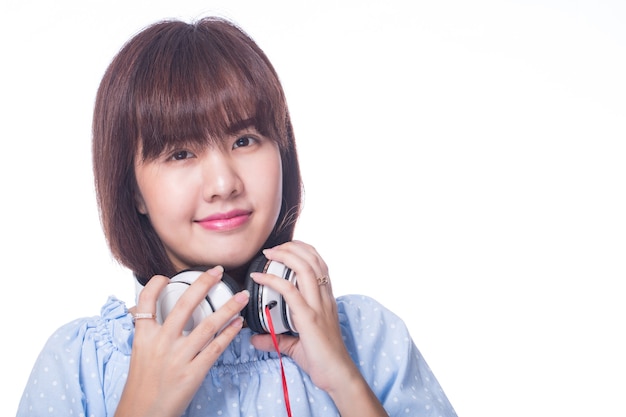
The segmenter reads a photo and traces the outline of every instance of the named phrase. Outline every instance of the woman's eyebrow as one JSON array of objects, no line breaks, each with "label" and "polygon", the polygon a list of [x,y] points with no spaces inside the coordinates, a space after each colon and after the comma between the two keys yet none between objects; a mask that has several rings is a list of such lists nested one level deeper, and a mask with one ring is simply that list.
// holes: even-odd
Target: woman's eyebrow
[{"label": "woman's eyebrow", "polygon": [[229,128],[229,133],[233,134],[237,134],[250,129],[251,127],[256,130],[256,117],[249,117],[249,118],[238,121],[232,124]]}]

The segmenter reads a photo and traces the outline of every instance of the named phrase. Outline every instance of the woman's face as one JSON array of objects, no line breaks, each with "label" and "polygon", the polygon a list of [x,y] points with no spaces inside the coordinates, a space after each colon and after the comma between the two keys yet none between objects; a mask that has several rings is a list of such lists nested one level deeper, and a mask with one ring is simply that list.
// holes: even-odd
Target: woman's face
[{"label": "woman's face", "polygon": [[200,266],[222,265],[226,269],[237,268],[249,262],[266,241],[278,218],[282,197],[282,167],[279,149],[277,143],[250,128],[224,139],[216,145],[193,145],[183,148],[172,149],[154,160],[135,162],[135,172],[139,191],[136,198],[138,211],[147,216],[165,246],[167,253],[177,270]]}]

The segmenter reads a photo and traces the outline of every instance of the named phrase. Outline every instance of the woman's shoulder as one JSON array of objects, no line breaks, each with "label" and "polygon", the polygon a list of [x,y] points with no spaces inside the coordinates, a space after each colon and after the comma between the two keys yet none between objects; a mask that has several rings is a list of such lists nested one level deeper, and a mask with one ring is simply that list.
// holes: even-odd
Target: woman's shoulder
[{"label": "woman's shoulder", "polygon": [[93,410],[92,415],[107,415],[106,410],[115,405],[115,395],[120,395],[128,368],[134,330],[132,319],[124,303],[113,297],[109,297],[98,316],[79,318],[63,325],[53,332],[41,351],[32,369],[19,406],[18,415],[68,415],[72,413],[78,415],[84,412],[82,407],[84,398],[89,398],[88,409]]},{"label": "woman's shoulder", "polygon": [[390,350],[406,351],[412,348],[413,343],[406,324],[400,317],[374,298],[363,295],[345,295],[336,298],[340,325],[345,342],[351,354],[360,356],[374,354],[384,347]]},{"label": "woman's shoulder", "polygon": [[134,329],[132,318],[124,302],[112,296],[107,299],[101,310],[100,315],[78,318],[62,325],[50,336],[44,348],[42,353],[61,349],[65,352],[73,351],[77,349],[82,350],[86,345],[91,347],[95,350],[116,350],[129,355],[132,347],[132,337]]},{"label": "woman's shoulder", "polygon": [[377,300],[369,296],[353,294],[349,294],[336,297],[340,321],[349,320],[353,325],[358,324],[370,327],[383,324],[393,326],[399,325],[404,328],[404,323],[401,318]]},{"label": "woman's shoulder", "polygon": [[385,407],[389,415],[431,415],[452,416],[456,415],[440,385],[415,344],[404,321],[400,317],[371,297],[359,295],[348,295],[337,298],[339,318],[344,342],[349,353],[361,372]]}]

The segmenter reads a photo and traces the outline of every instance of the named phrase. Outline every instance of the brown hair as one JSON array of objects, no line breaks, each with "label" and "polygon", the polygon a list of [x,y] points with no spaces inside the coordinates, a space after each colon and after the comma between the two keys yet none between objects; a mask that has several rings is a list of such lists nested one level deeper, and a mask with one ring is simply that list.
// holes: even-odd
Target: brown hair
[{"label": "brown hair", "polygon": [[93,121],[93,162],[96,193],[103,229],[113,256],[137,275],[148,279],[157,273],[171,276],[177,272],[167,256],[163,245],[147,217],[137,212],[135,195],[137,190],[134,168],[135,158],[151,159],[178,144],[213,142],[244,127],[253,126],[262,134],[279,143],[283,170],[283,200],[278,220],[265,245],[269,247],[291,240],[301,206],[302,184],[293,131],[283,90],[275,70],[264,53],[250,37],[233,23],[220,18],[209,17],[190,24],[180,21],[162,21],[149,26],[128,41],[112,61],[104,75],[97,93]]}]

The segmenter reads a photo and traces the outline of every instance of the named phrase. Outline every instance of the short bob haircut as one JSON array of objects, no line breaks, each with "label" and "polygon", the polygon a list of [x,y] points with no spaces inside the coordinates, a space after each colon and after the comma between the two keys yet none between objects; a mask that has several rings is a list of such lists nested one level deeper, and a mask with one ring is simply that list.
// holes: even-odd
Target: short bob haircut
[{"label": "short bob haircut", "polygon": [[262,134],[277,142],[280,150],[283,174],[283,198],[278,220],[264,246],[271,247],[291,240],[301,208],[302,184],[293,131],[284,93],[277,74],[265,54],[247,34],[233,23],[221,18],[207,17],[191,24],[175,20],[158,22],[144,29],[127,42],[112,61],[104,75],[97,93],[93,121],[93,165],[96,194],[102,224],[109,247],[116,260],[133,271],[143,284],[156,274],[171,276],[178,272],[166,254],[165,248],[146,216],[139,213],[136,207],[137,184],[134,170],[135,158],[149,160],[178,145],[194,143],[208,144],[247,127],[254,127]]}]

